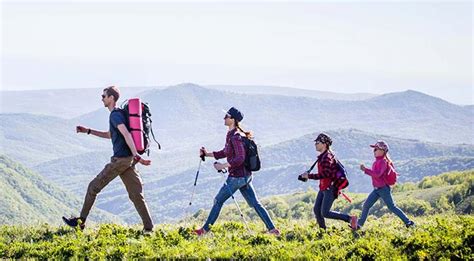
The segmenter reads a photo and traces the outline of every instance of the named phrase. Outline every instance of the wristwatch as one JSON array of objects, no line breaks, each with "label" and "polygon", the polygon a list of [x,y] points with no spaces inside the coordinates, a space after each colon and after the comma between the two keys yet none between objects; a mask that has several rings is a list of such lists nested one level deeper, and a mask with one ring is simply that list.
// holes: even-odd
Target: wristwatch
[{"label": "wristwatch", "polygon": [[134,161],[138,162],[142,159],[141,158],[139,155],[135,155],[133,159],[134,159]]}]

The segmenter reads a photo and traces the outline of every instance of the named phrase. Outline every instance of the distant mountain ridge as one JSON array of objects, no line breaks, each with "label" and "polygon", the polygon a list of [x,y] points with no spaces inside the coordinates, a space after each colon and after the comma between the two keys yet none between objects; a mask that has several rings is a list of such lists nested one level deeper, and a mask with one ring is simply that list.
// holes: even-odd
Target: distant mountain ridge
[{"label": "distant mountain ridge", "polygon": [[[474,120],[470,111],[465,108],[419,92],[409,91],[384,95],[361,101],[347,101],[321,100],[313,98],[272,95],[250,95],[211,90],[194,84],[176,86],[161,90],[151,90],[141,93],[140,97],[150,104],[156,129],[166,139],[177,146],[181,140],[186,144],[201,139],[203,132],[212,135],[219,133],[222,125],[222,109],[228,109],[231,105],[239,108],[245,115],[243,125],[250,126],[260,141],[266,144],[297,137],[311,132],[315,129],[345,129],[354,128],[370,132],[375,132],[396,137],[418,139],[435,142],[444,142],[452,144],[461,143],[474,144]],[[73,120],[93,126],[106,127],[107,110],[99,110],[80,117]]]},{"label": "distant mountain ridge", "polygon": [[[54,116],[67,119],[80,116],[81,115],[95,110],[100,107],[100,98],[101,90],[107,86],[96,88],[70,89],[23,90],[21,91],[0,91],[0,98],[1,102],[0,113],[25,113]],[[205,87],[216,90],[227,91],[249,94],[263,94],[312,97],[323,99],[348,100],[359,100],[369,98],[376,96],[375,94],[367,94],[363,93],[357,94],[350,94],[318,91],[272,86],[243,86],[221,85],[211,85]],[[119,86],[121,92],[122,100],[128,97],[134,97],[145,91],[168,88],[168,86],[124,87]],[[188,84],[179,84],[182,85],[190,85]]]},{"label": "distant mountain ridge", "polygon": [[[101,88],[67,89],[34,90],[16,91],[0,91],[0,98],[1,102],[0,113],[24,113],[40,115],[47,115],[67,119],[81,115],[95,110],[101,106],[101,96],[103,87]],[[119,89],[121,90],[122,97],[131,97],[149,88],[146,87],[124,87]]]},{"label": "distant mountain ridge", "polygon": [[[261,149],[263,168],[255,177],[254,182],[262,196],[287,193],[315,186],[308,183],[303,184],[294,179],[296,175],[307,169],[315,157],[313,138],[321,131],[327,131],[334,139],[334,149],[348,169],[351,181],[351,191],[362,192],[370,190],[370,179],[356,170],[362,161],[368,166],[374,158],[368,145],[378,139],[386,139],[391,147],[392,156],[402,174],[400,181],[416,181],[425,176],[445,171],[473,168],[474,121],[470,107],[455,105],[419,92],[411,91],[387,94],[359,101],[323,100],[314,98],[278,95],[246,94],[215,90],[192,84],[185,84],[163,89],[146,89],[137,95],[149,103],[152,110],[154,132],[164,148],[159,152],[155,147],[149,157],[154,161],[150,167],[140,167],[148,200],[155,220],[171,220],[180,215],[194,177],[198,162],[197,151],[202,145],[211,150],[218,150],[224,146],[224,137],[227,130],[223,123],[223,110],[236,105],[245,115],[243,128],[252,130]],[[75,133],[75,126],[79,124],[99,130],[108,130],[108,112],[105,107],[71,119],[40,115],[24,114],[0,114],[0,143],[4,154],[35,170],[49,180],[81,197],[89,181],[102,169],[112,153],[111,141]],[[117,180],[104,189],[95,206],[123,217],[129,223],[136,223],[138,218],[131,204],[124,204],[128,198],[121,182]],[[196,196],[196,207],[208,207],[215,193],[223,183],[208,161],[203,166]]]},{"label": "distant mountain ridge", "polygon": [[274,95],[295,96],[315,98],[319,99],[340,100],[363,100],[371,98],[378,96],[377,94],[365,93],[340,93],[325,91],[303,89],[286,87],[269,86],[233,85],[207,85],[204,87],[212,89],[233,92],[247,94],[263,94]]}]

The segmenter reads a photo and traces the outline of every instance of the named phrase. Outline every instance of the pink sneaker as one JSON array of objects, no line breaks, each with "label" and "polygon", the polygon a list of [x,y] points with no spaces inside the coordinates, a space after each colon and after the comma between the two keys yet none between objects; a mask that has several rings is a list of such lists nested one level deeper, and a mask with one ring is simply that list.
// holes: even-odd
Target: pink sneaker
[{"label": "pink sneaker", "polygon": [[356,215],[352,215],[354,216],[351,216],[351,220],[350,225],[351,223],[351,227],[353,230],[357,230],[358,228],[358,220]]},{"label": "pink sneaker", "polygon": [[281,235],[279,230],[275,228],[273,229],[268,231],[267,233],[270,234],[274,235],[278,237]]},{"label": "pink sneaker", "polygon": [[207,233],[206,229],[205,231],[204,228],[201,228],[197,230],[194,230],[194,233],[199,236],[202,236]]}]

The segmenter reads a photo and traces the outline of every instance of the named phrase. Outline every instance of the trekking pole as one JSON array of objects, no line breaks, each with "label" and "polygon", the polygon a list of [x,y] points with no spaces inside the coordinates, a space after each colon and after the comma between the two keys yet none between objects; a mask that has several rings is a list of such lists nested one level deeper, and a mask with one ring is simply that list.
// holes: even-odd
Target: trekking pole
[{"label": "trekking pole", "polygon": [[[251,231],[245,218],[242,211],[231,190],[229,185],[227,183],[225,177],[225,173],[226,175],[227,171],[226,169],[223,169],[218,171],[218,172],[223,174],[222,176],[224,183],[224,184],[228,189],[231,196],[239,212],[241,217],[243,220],[245,225],[248,232],[251,233]],[[215,162],[214,164],[218,163],[219,162]]]},{"label": "trekking pole", "polygon": [[192,193],[190,201],[185,210],[185,218],[186,218],[189,208],[192,204],[192,203],[194,196],[196,187],[199,174],[200,173],[201,163],[205,161],[205,155],[201,154],[200,157],[199,163],[194,182]]}]

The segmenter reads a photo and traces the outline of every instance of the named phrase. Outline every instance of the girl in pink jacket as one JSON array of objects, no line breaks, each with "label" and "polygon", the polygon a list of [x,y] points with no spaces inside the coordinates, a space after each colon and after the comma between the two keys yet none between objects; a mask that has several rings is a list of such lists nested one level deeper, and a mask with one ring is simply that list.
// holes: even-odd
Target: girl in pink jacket
[{"label": "girl in pink jacket", "polygon": [[393,164],[388,155],[389,148],[387,143],[383,141],[377,141],[374,145],[370,145],[374,150],[375,161],[372,166],[372,168],[367,168],[361,163],[360,169],[372,178],[372,184],[374,188],[364,203],[362,213],[358,222],[359,228],[363,226],[367,218],[370,209],[380,197],[384,201],[390,211],[397,215],[405,224],[408,228],[416,224],[408,218],[403,211],[396,206],[393,200],[390,187],[387,183],[386,176],[391,169],[393,172]]}]

